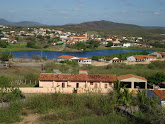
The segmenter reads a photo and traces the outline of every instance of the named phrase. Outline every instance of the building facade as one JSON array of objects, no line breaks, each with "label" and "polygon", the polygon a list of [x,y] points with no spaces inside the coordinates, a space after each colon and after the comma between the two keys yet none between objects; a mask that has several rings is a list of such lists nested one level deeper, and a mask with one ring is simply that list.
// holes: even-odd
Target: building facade
[{"label": "building facade", "polygon": [[75,91],[81,93],[94,92],[99,93],[97,92],[103,93],[107,93],[113,90],[114,84],[113,82],[117,81],[116,76],[117,75],[110,75],[92,74],[61,74],[45,73],[41,73],[39,77],[39,87],[42,88],[54,88],[58,90],[58,91],[61,90],[65,92],[66,91],[68,91],[68,93],[72,93]]}]

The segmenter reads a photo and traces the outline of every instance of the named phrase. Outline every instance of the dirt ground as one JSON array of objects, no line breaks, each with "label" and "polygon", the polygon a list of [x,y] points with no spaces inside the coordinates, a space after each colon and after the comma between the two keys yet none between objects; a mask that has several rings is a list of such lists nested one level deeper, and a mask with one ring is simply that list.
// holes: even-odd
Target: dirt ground
[{"label": "dirt ground", "polygon": [[39,120],[40,115],[36,114],[29,114],[26,116],[22,116],[23,120],[21,122],[17,122],[17,124],[41,124],[41,122]]}]

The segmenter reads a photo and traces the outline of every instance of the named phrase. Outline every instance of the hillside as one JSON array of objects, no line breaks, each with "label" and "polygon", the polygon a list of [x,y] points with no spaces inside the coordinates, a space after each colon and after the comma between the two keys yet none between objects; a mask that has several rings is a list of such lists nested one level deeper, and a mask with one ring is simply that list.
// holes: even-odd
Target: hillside
[{"label": "hillside", "polygon": [[103,21],[94,21],[81,23],[80,25],[86,27],[102,28],[117,28],[124,29],[141,28],[140,26],[129,24],[117,23],[109,21],[101,20]]},{"label": "hillside", "polygon": [[30,26],[28,27],[35,26],[42,26],[44,25],[37,22],[30,21],[26,21],[14,22],[13,22],[5,20],[5,19],[0,18],[0,25],[4,25],[15,26]]}]

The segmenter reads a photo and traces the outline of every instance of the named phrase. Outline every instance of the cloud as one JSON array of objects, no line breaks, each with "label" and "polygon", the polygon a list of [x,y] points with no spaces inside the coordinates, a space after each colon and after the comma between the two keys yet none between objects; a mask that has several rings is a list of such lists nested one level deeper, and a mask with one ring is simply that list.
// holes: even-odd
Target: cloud
[{"label": "cloud", "polygon": [[123,3],[127,6],[134,6],[134,4],[126,0],[121,0],[119,1]]},{"label": "cloud", "polygon": [[7,12],[12,13],[16,13],[16,11],[10,10]]},{"label": "cloud", "polygon": [[84,3],[80,1],[77,2],[78,7],[83,8],[85,7]]},{"label": "cloud", "polygon": [[73,8],[72,10],[75,12],[81,11],[77,8]]},{"label": "cloud", "polygon": [[154,12],[151,14],[156,15],[162,15],[162,13],[160,12]]},{"label": "cloud", "polygon": [[63,10],[64,11],[60,11],[60,14],[67,15],[69,13],[67,11]]},{"label": "cloud", "polygon": [[165,2],[162,0],[155,0],[155,1],[158,5],[163,6],[165,5]]},{"label": "cloud", "polygon": [[128,13],[128,11],[127,11],[123,10],[119,12],[122,14]]}]

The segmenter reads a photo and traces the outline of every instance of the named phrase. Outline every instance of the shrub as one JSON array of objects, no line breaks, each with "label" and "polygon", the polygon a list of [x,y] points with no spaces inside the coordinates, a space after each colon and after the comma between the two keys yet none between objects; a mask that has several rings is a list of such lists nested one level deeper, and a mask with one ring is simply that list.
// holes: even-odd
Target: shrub
[{"label": "shrub", "polygon": [[10,85],[10,78],[9,78],[5,76],[0,76],[0,87],[9,87]]}]

